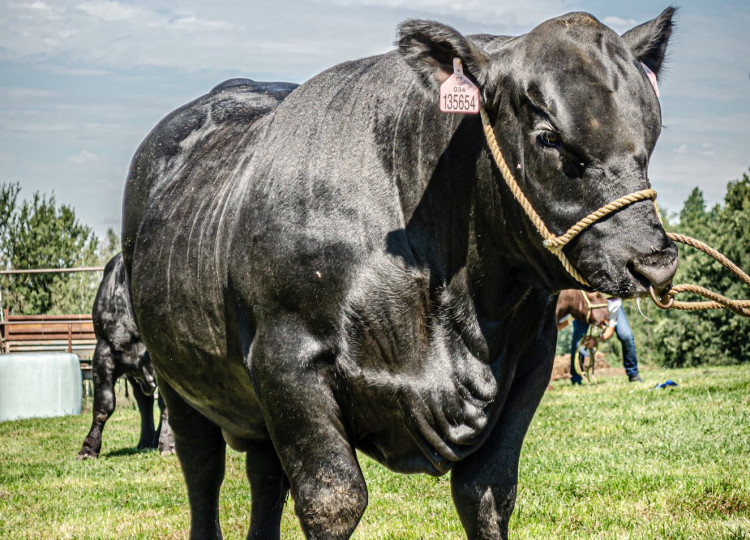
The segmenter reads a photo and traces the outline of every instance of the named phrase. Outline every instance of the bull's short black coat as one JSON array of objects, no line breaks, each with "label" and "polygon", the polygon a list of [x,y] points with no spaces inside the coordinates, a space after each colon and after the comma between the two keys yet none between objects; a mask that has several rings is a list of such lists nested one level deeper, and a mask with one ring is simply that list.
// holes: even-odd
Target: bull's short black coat
[{"label": "bull's short black coat", "polygon": [[[431,21],[408,21],[400,26],[397,51],[334,66],[297,88],[279,83],[234,82],[220,87],[169,115],[151,132],[134,157],[126,190],[123,241],[136,315],[167,402],[189,494],[192,538],[218,538],[218,492],[223,477],[225,442],[246,452],[253,504],[249,538],[277,538],[281,508],[289,488],[305,535],[311,538],[348,538],[367,505],[367,492],[354,449],[359,449],[396,471],[442,474],[452,469],[451,487],[459,516],[470,538],[504,538],[515,500],[518,458],[524,435],[549,379],[556,339],[554,292],[578,286],[549,252],[504,183],[488,151],[478,116],[442,114],[437,105],[438,84],[450,75],[455,56],[478,87],[503,152],[522,189],[551,230],[560,235],[581,218],[618,197],[650,187],[646,169],[661,127],[660,104],[641,64],[660,74],[675,11],[671,8],[621,37],[588,14],[574,13],[549,20],[522,37],[464,36],[451,28]],[[651,201],[640,201],[606,217],[575,238],[564,252],[593,288],[622,297],[642,296],[650,284],[660,291],[670,282],[676,266],[676,248],[666,237]]]}]

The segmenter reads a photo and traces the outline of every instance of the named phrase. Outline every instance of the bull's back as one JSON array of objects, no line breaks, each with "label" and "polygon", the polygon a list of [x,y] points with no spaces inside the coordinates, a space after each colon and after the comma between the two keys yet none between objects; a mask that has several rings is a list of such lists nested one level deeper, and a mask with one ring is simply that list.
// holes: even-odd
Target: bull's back
[{"label": "bull's back", "polygon": [[134,318],[122,256],[119,252],[106,265],[101,282],[96,295],[92,312],[92,317],[96,339],[105,341],[113,351],[119,351],[128,350],[134,342],[141,340]]},{"label": "bull's back", "polygon": [[247,79],[230,79],[216,86],[209,93],[174,111],[157,124],[137,150],[131,163],[125,191],[122,238],[123,242],[123,256],[127,273],[131,273],[132,257],[138,233],[155,189],[171,186],[176,188],[187,187],[187,179],[182,166],[194,153],[197,142],[213,132],[213,140],[218,140],[216,128],[234,126],[248,130],[258,120],[276,108],[281,101],[296,88],[297,84],[278,82],[257,82]]}]

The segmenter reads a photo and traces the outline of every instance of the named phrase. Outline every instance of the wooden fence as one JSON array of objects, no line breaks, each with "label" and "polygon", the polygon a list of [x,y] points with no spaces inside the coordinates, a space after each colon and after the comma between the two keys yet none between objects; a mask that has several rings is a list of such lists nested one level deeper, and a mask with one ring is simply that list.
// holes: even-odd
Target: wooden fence
[{"label": "wooden fence", "polygon": [[26,352],[67,352],[76,354],[83,359],[91,358],[96,342],[91,314],[43,315],[11,315],[5,309],[4,320],[0,322],[0,332],[3,353]]}]

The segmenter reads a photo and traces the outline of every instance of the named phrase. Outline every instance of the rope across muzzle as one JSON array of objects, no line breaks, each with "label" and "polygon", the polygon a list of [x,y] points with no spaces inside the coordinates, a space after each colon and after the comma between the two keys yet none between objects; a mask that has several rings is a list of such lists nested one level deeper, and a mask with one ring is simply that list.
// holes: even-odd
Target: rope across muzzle
[{"label": "rope across muzzle", "polygon": [[[584,286],[591,287],[563,253],[563,248],[582,231],[600,219],[624,207],[639,201],[651,199],[656,204],[656,192],[649,188],[621,197],[586,216],[561,235],[557,236],[552,233],[524,194],[506,163],[498,144],[494,131],[484,107],[480,107],[480,115],[488,147],[498,168],[508,187],[542,238],[544,247],[557,256],[566,271],[576,280]],[[650,295],[657,306],[663,309],[700,310],[726,308],[740,315],[750,317],[750,300],[733,300],[697,285],[682,284],[671,287],[659,297],[652,285],[649,289]],[[723,255],[701,241],[676,233],[666,233],[671,240],[699,249],[714,258],[746,284],[750,286],[750,276],[743,271]],[[674,299],[675,295],[683,292],[692,292],[710,300],[702,302],[681,302]]]},{"label": "rope across muzzle", "polygon": [[479,110],[487,143],[494,160],[512,194],[521,206],[542,238],[544,247],[557,256],[563,266],[570,275],[584,286],[591,287],[561,250],[582,231],[600,219],[626,206],[642,200],[655,200],[657,195],[653,189],[649,188],[621,197],[586,216],[561,235],[557,236],[551,232],[525,195],[518,184],[504,159],[487,114],[483,107]]}]

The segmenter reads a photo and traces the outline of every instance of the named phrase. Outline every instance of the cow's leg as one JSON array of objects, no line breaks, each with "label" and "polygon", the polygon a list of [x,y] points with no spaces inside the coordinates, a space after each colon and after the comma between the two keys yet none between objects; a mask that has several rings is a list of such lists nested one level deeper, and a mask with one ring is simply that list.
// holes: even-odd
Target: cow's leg
[{"label": "cow's leg", "polygon": [[220,429],[190,406],[165,382],[160,379],[159,388],[168,407],[170,424],[173,430],[176,451],[186,483],[190,507],[191,519],[190,540],[213,539],[221,539],[219,519],[219,491],[224,478],[226,446]]},{"label": "cow's leg", "polygon": [[316,406],[315,402],[324,390],[311,388],[309,394],[301,393],[297,396],[308,403],[279,404],[270,411],[271,415],[291,422],[279,430],[271,429],[272,436],[279,448],[279,455],[290,482],[296,512],[307,539],[345,540],[351,536],[367,506],[367,489],[355,455],[337,418],[328,417],[324,410]]},{"label": "cow's leg", "polygon": [[153,407],[154,399],[153,395],[146,395],[141,388],[140,384],[132,377],[128,374],[127,379],[131,386],[136,403],[139,410],[141,425],[139,441],[137,447],[138,449],[155,448],[155,440],[156,434],[153,416]]},{"label": "cow's leg", "polygon": [[175,452],[174,443],[174,438],[168,418],[168,411],[162,395],[159,392],[158,399],[158,404],[160,412],[160,419],[156,434],[157,440],[157,447],[160,453],[163,455],[171,454]]},{"label": "cow's leg", "polygon": [[529,358],[521,361],[521,365],[538,362],[531,372],[516,376],[496,427],[484,445],[476,452],[454,466],[451,479],[453,500],[469,539],[503,539],[508,537],[508,523],[515,504],[517,483],[518,464],[522,443],[528,427],[549,382],[553,361],[553,354],[548,354],[549,360],[537,360]]},{"label": "cow's leg", "polygon": [[296,513],[307,538],[332,540],[349,538],[356,527],[367,505],[367,489],[354,450],[349,442],[342,422],[339,408],[332,394],[327,372],[331,359],[314,339],[297,328],[281,323],[273,327],[274,340],[255,337],[252,370],[268,429],[290,485]]},{"label": "cow's leg", "polygon": [[100,340],[96,346],[94,357],[92,361],[92,377],[94,385],[93,418],[91,427],[77,456],[78,459],[93,458],[98,457],[101,449],[103,428],[106,422],[114,411],[116,403],[114,388],[114,383],[117,377],[115,360],[108,345]]},{"label": "cow's leg", "polygon": [[280,536],[280,523],[283,509],[289,489],[289,485],[278,457],[271,441],[250,441],[246,446],[247,456],[246,467],[252,493],[252,503],[250,528],[247,538],[251,540],[278,540]]}]

